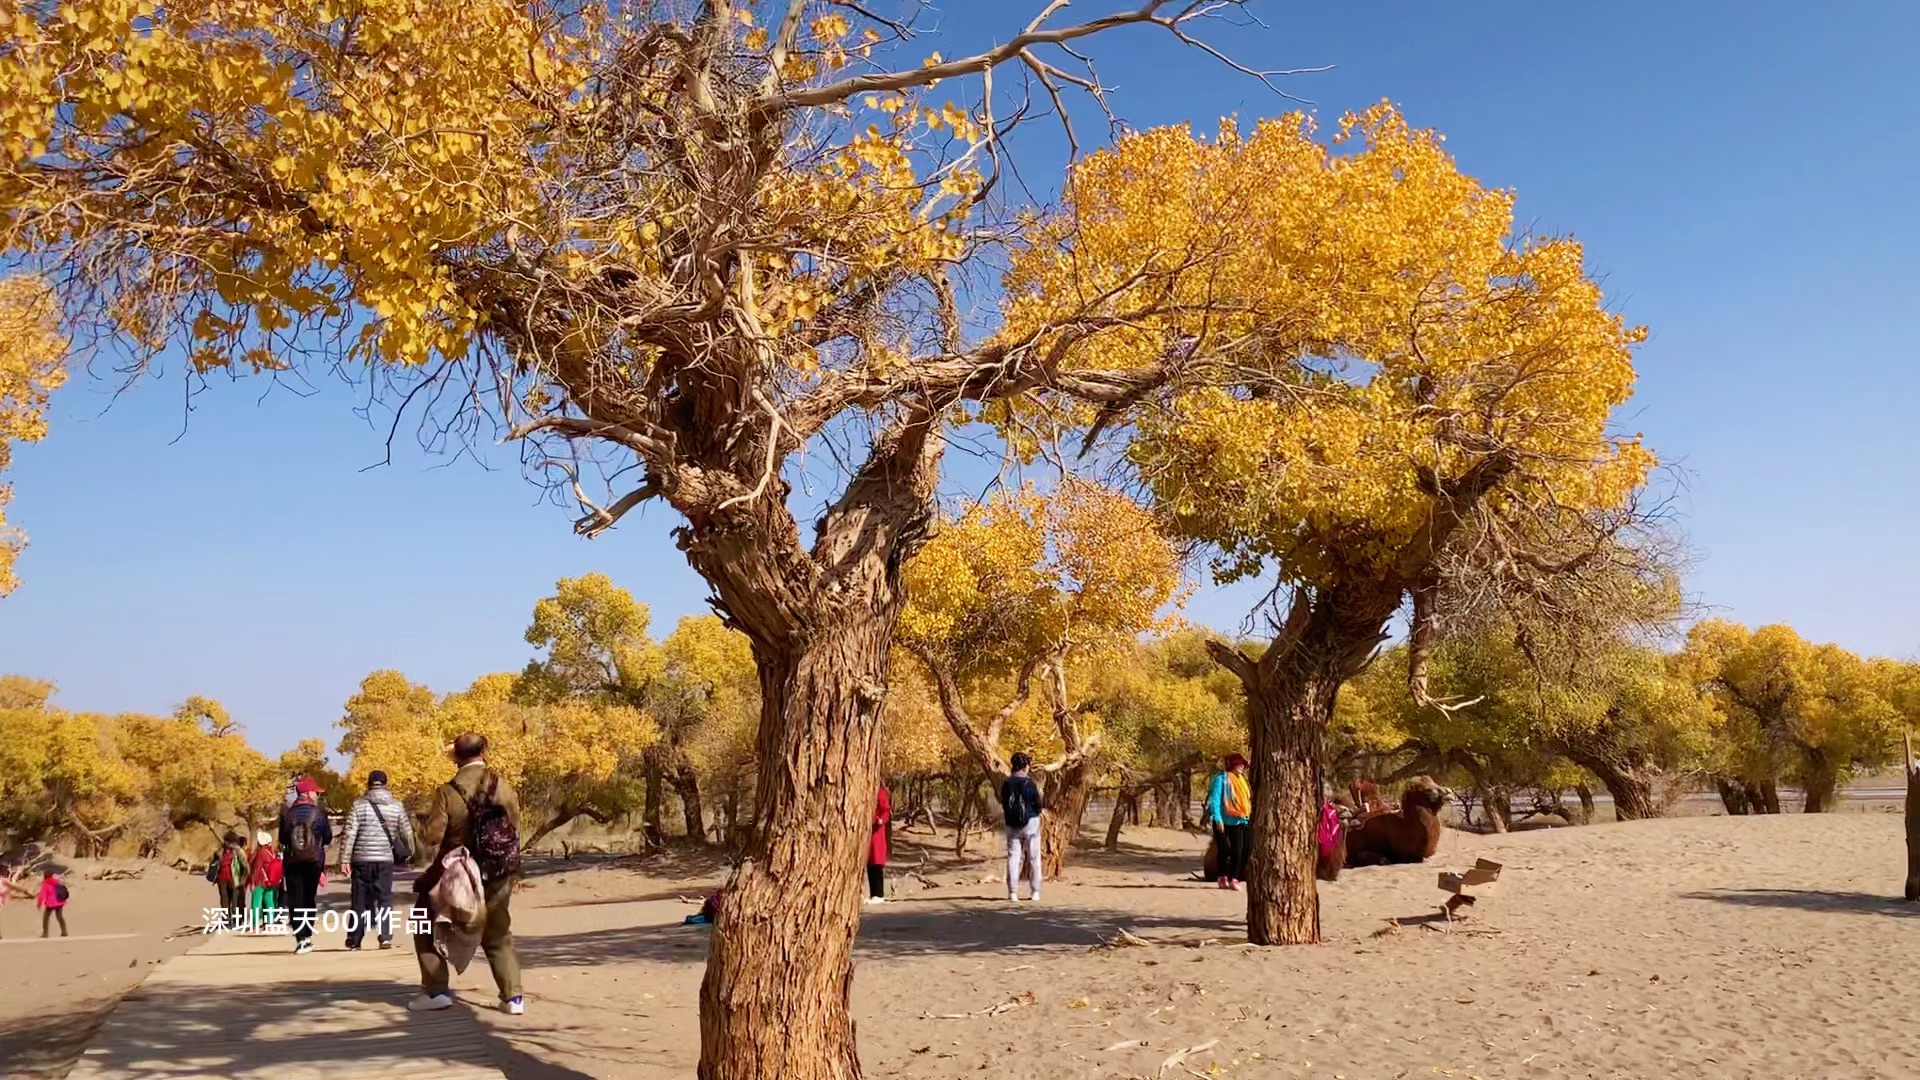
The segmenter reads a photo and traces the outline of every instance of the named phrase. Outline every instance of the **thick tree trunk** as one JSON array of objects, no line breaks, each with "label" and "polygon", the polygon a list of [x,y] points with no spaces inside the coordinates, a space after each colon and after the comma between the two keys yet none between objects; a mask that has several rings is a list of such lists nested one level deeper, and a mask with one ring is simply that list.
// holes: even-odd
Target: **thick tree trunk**
[{"label": "thick tree trunk", "polygon": [[852,955],[879,766],[878,719],[888,680],[891,618],[869,617],[831,627],[811,627],[815,639],[780,650],[755,644],[763,704],[757,743],[758,777],[753,835],[727,888],[701,989],[701,1080],[854,1080],[861,1076],[849,1003]]},{"label": "thick tree trunk", "polygon": [[1322,796],[1323,743],[1341,685],[1365,666],[1407,589],[1395,582],[1370,582],[1363,586],[1338,586],[1297,595],[1275,640],[1258,661],[1219,641],[1208,644],[1212,657],[1238,674],[1247,693],[1252,748],[1253,812],[1248,873],[1248,940],[1257,945],[1310,944],[1320,940],[1320,924],[1316,877],[1318,813]]},{"label": "thick tree trunk", "polygon": [[1729,816],[1744,816],[1754,812],[1752,805],[1744,788],[1740,785],[1723,777],[1715,776],[1714,781],[1718,793]]},{"label": "thick tree trunk", "polygon": [[1596,808],[1594,792],[1587,784],[1581,784],[1574,787],[1581,808],[1580,815],[1582,824],[1592,824]]},{"label": "thick tree trunk", "polygon": [[649,843],[657,846],[665,843],[664,820],[664,775],[657,755],[649,751],[644,762],[645,797],[643,821],[645,833]]},{"label": "thick tree trunk", "polygon": [[980,795],[980,784],[976,782],[963,787],[958,810],[956,814],[955,858],[964,857],[974,817],[977,811]]},{"label": "thick tree trunk", "polygon": [[1176,779],[1176,795],[1179,803],[1180,829],[1191,830],[1197,826],[1193,814],[1193,804],[1192,791],[1193,787],[1191,770],[1183,770]]},{"label": "thick tree trunk", "polygon": [[1116,791],[1112,812],[1110,816],[1105,842],[1106,851],[1118,851],[1121,832],[1127,814],[1128,804],[1127,794],[1129,789],[1123,786]]},{"label": "thick tree trunk", "polygon": [[1052,880],[1058,877],[1070,856],[1073,843],[1078,837],[1091,791],[1092,768],[1084,759],[1074,758],[1050,777],[1044,791],[1045,808],[1041,824],[1042,869],[1044,879]]},{"label": "thick tree trunk", "polygon": [[1920,771],[1914,767],[1911,748],[1909,744],[1904,772],[1906,776],[1905,833],[1908,861],[1908,868],[1903,892],[1904,898],[1908,901],[1920,900]]},{"label": "thick tree trunk", "polygon": [[1659,808],[1654,797],[1652,780],[1647,771],[1624,767],[1605,759],[1582,760],[1576,757],[1576,762],[1595,774],[1607,789],[1613,800],[1616,819],[1622,821],[1651,819],[1659,816]]},{"label": "thick tree trunk", "polygon": [[1483,792],[1482,801],[1488,828],[1492,834],[1505,834],[1511,831],[1512,812],[1510,792],[1504,789],[1489,789]]},{"label": "thick tree trunk", "polygon": [[698,777],[691,767],[683,765],[675,770],[672,779],[675,790],[682,804],[683,821],[687,837],[696,843],[705,844],[709,839],[705,822],[704,811]]},{"label": "thick tree trunk", "polygon": [[1837,803],[1838,778],[1836,769],[1819,762],[1810,771],[1804,782],[1804,813],[1820,813],[1832,811]]},{"label": "thick tree trunk", "polygon": [[1339,681],[1326,678],[1307,678],[1296,681],[1291,691],[1248,703],[1255,716],[1252,731],[1254,794],[1248,874],[1248,939],[1260,945],[1311,944],[1321,940],[1316,875],[1318,796],[1321,784],[1321,741],[1331,719]]},{"label": "thick tree trunk", "polygon": [[1769,780],[1750,787],[1749,798],[1760,808],[1760,812],[1767,814],[1780,814],[1781,808],[1777,782]]}]

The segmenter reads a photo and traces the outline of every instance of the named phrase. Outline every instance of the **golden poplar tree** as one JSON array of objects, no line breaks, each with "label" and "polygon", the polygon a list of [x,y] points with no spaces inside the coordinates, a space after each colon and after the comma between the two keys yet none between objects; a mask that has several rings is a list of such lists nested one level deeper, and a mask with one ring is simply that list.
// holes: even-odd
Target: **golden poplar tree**
[{"label": "golden poplar tree", "polygon": [[[1243,0],[1114,0],[1118,10],[1071,24],[1053,2],[978,55],[924,58],[903,27],[844,0],[692,0],[604,5],[490,0],[291,1],[0,0],[0,244],[58,282],[67,326],[112,334],[138,358],[178,345],[200,369],[362,364],[415,401],[484,408],[582,508],[578,531],[598,534],[644,501],[661,500],[684,521],[677,540],[732,625],[751,641],[763,688],[754,841],[731,881],[702,991],[702,1078],[835,1080],[860,1074],[847,1002],[866,811],[874,792],[901,567],[924,535],[947,422],[966,406],[1050,393],[1100,403],[1124,400],[1167,377],[1164,363],[1117,370],[1072,348],[1158,308],[1106,311],[1093,296],[1015,334],[969,341],[949,273],[997,238],[980,208],[1005,166],[1007,128],[1072,86],[1098,91],[1074,43],[1131,24],[1187,39],[1195,21]],[[847,466],[804,540],[789,504],[788,461],[799,449],[831,439]],[[588,491],[596,463],[634,481],[622,490]]]},{"label": "golden poplar tree", "polygon": [[[1034,763],[1047,809],[1042,826],[1042,865],[1047,877],[1057,876],[1077,835],[1095,773],[1100,734],[1092,717],[1071,698],[1069,668],[1088,659],[1118,656],[1141,634],[1163,626],[1166,608],[1183,598],[1181,553],[1156,528],[1149,512],[1121,494],[1070,479],[1049,493],[1029,489],[1001,496],[944,525],[907,568],[909,603],[901,621],[901,642],[925,667],[953,732],[995,784],[1008,776],[1007,726],[1028,703],[1034,681],[1041,680],[1060,749],[1057,759]],[[975,714],[967,698],[997,693],[999,698]]]},{"label": "golden poplar tree", "polygon": [[[1327,142],[1300,116],[1261,123],[1245,133],[1229,122],[1210,140],[1176,127],[1129,136],[1074,168],[1063,213],[1038,222],[1010,277],[1009,332],[1038,328],[1097,296],[1102,312],[1157,304],[1157,313],[1084,347],[1119,369],[1152,363],[1173,340],[1208,368],[1173,394],[1139,399],[1128,456],[1178,536],[1213,545],[1220,579],[1269,576],[1286,602],[1271,646],[1257,657],[1222,645],[1217,658],[1240,676],[1248,692],[1255,784],[1248,936],[1258,944],[1312,942],[1320,936],[1312,835],[1322,791],[1322,746],[1340,685],[1364,666],[1402,605],[1412,604],[1411,690],[1423,702],[1438,601],[1450,585],[1448,569],[1471,558],[1491,583],[1552,577],[1618,532],[1654,460],[1635,438],[1615,437],[1609,420],[1634,386],[1633,349],[1644,334],[1607,310],[1573,240],[1514,235],[1512,196],[1463,174],[1434,133],[1414,129],[1390,106],[1345,117]],[[1214,272],[1161,279],[1139,275],[1137,256],[1146,244],[1206,257]],[[1078,417],[1096,431],[1114,419],[1109,410]]]}]

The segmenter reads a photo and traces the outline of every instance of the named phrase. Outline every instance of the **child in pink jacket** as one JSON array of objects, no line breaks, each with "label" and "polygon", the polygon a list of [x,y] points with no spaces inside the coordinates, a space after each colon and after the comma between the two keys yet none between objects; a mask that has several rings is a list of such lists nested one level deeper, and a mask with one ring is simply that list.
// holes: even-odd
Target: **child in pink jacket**
[{"label": "child in pink jacket", "polygon": [[68,901],[68,890],[58,875],[50,870],[45,873],[36,901],[42,912],[42,939],[49,936],[50,925],[53,920],[58,919],[62,938],[68,937],[68,928],[63,909]]}]

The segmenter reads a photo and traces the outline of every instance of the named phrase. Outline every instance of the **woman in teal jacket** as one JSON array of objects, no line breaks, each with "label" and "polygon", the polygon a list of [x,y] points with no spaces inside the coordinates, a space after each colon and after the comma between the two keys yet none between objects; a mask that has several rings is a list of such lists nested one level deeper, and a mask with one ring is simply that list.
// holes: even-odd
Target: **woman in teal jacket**
[{"label": "woman in teal jacket", "polygon": [[1206,821],[1212,830],[1217,845],[1220,888],[1238,890],[1244,882],[1249,851],[1249,823],[1251,811],[1250,785],[1246,776],[1248,763],[1242,755],[1234,752],[1224,760],[1222,770],[1212,777],[1204,813]]}]

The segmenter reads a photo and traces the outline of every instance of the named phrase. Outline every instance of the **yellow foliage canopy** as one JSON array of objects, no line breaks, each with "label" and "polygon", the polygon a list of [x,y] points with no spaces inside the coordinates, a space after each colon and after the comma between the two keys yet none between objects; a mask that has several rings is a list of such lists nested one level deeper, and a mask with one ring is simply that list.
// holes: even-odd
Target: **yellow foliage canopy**
[{"label": "yellow foliage canopy", "polygon": [[1271,561],[1286,581],[1318,585],[1403,571],[1403,555],[1456,487],[1499,466],[1487,506],[1518,517],[1548,506],[1572,512],[1617,506],[1642,483],[1653,460],[1636,439],[1610,436],[1608,418],[1634,386],[1631,350],[1644,334],[1605,309],[1573,240],[1513,237],[1513,197],[1461,173],[1434,133],[1410,128],[1397,111],[1384,105],[1344,118],[1330,146],[1299,115],[1260,123],[1247,135],[1229,121],[1212,141],[1173,127],[1130,136],[1074,168],[1063,215],[1036,223],[1032,243],[1008,275],[1007,333],[1026,333],[1095,296],[1115,319],[1170,292],[1182,301],[1166,314],[1133,320],[1087,344],[1115,368],[1164,364],[1169,342],[1178,342],[1204,385],[1147,414],[1130,453],[1182,534],[1218,545],[1225,576],[1249,575]]},{"label": "yellow foliage canopy", "polygon": [[1676,661],[1680,671],[1705,693],[1725,718],[1724,735],[1717,767],[1723,774],[1749,783],[1771,783],[1785,778],[1827,795],[1857,769],[1879,767],[1899,758],[1904,682],[1901,664],[1867,661],[1835,645],[1810,643],[1785,624],[1752,629],[1717,618],[1695,625]]},{"label": "yellow foliage canopy", "polygon": [[[50,293],[39,280],[26,276],[0,277],[0,474],[4,474],[10,463],[12,444],[39,440],[46,434],[46,412],[49,396],[65,379],[66,338],[58,331],[56,306]],[[0,482],[0,596],[6,595],[18,584],[12,567],[25,542],[24,536],[6,523],[5,508],[11,497],[11,487]]]},{"label": "yellow foliage canopy", "polygon": [[[1072,757],[1091,751],[1099,714],[1083,708],[1076,717],[1062,696],[1084,689],[1084,665],[1090,658],[1117,655],[1144,633],[1171,624],[1164,611],[1184,599],[1181,552],[1155,528],[1150,512],[1115,492],[1069,478],[1050,494],[1028,489],[999,495],[942,526],[906,568],[908,604],[899,624],[899,643],[924,664],[950,727],[989,773],[1004,773],[1003,736],[1024,747],[1041,748],[1052,742]],[[1045,707],[1029,697],[1031,677],[1052,671],[1052,703]],[[990,720],[976,724],[968,701],[988,703],[979,711]]]},{"label": "yellow foliage canopy", "polygon": [[[57,5],[0,0],[0,83],[0,236],[75,255],[76,265],[136,234],[151,256],[123,265],[129,278],[96,282],[109,302],[96,316],[145,348],[183,339],[197,365],[284,366],[285,331],[359,323],[346,342],[354,360],[401,365],[464,357],[493,314],[489,287],[469,270],[513,248],[584,286],[621,274],[667,284],[672,247],[711,210],[695,176],[732,148],[696,145],[651,120],[689,92],[647,26],[651,12],[630,21],[610,8],[531,5],[503,0],[424,5],[413,0],[365,0],[346,10],[325,0],[190,0],[158,6],[133,0],[77,0]],[[913,152],[926,139],[976,140],[978,126],[963,110],[922,107],[915,93],[886,92],[848,102],[830,139],[817,128],[776,151],[782,162],[745,193],[753,226],[736,253],[754,279],[751,319],[776,335],[802,329],[856,282],[958,254],[953,205],[982,182],[965,161],[919,177]],[[747,24],[718,25],[735,68],[724,76],[750,86],[775,66],[778,80],[801,84],[866,54],[872,41],[851,41],[847,16],[833,11],[798,29],[797,40],[772,48],[764,31]],[[795,333],[795,347],[767,351],[806,369],[814,356],[810,334]],[[91,188],[67,165],[97,163],[125,181]],[[608,183],[627,153],[644,163]]]},{"label": "yellow foliage canopy", "polygon": [[1014,674],[1030,663],[1054,657],[1086,656],[1127,643],[1141,634],[1169,625],[1164,610],[1184,599],[1181,553],[1156,528],[1150,514],[1130,498],[1072,479],[1048,494],[1029,489],[999,496],[944,525],[909,564],[906,575],[909,602],[900,622],[901,641],[908,647],[940,657],[962,677]]}]

